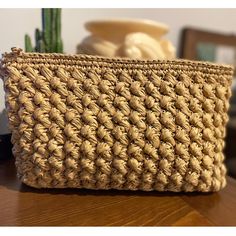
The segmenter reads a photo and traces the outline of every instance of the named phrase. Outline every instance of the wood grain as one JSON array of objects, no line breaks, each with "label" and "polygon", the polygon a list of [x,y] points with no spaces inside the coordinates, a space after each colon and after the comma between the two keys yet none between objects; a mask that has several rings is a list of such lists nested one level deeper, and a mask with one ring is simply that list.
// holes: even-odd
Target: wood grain
[{"label": "wood grain", "polygon": [[228,186],[219,193],[206,194],[160,193],[156,192],[108,191],[90,190],[68,189],[46,189],[41,190],[32,188],[20,183],[17,178],[13,161],[0,162],[0,225],[17,226],[143,226],[191,226],[200,225],[204,226],[221,225],[236,225],[236,181],[228,177]]}]

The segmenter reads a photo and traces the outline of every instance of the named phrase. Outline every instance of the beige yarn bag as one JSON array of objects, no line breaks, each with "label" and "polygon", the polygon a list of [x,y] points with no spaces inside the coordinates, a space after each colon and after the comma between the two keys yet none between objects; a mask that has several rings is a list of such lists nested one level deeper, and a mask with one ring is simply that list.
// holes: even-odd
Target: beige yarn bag
[{"label": "beige yarn bag", "polygon": [[233,71],[232,67],[208,63],[183,60],[169,61],[144,61],[124,59],[113,59],[92,56],[78,55],[24,53],[21,49],[13,48],[11,53],[3,54],[1,73],[4,78],[9,124],[12,133],[13,151],[16,161],[18,176],[25,184],[39,188],[64,188],[113,189],[173,191],[218,191],[226,185],[223,149],[224,145],[225,129],[228,118],[227,113],[229,106],[230,88]]}]

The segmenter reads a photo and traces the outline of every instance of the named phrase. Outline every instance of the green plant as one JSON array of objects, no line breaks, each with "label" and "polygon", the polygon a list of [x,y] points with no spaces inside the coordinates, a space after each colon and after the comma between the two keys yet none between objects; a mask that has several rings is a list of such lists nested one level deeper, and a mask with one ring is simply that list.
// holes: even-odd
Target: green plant
[{"label": "green plant", "polygon": [[35,47],[32,46],[31,38],[27,33],[25,36],[25,51],[28,52],[40,52],[53,53],[51,52],[62,53],[63,51],[63,44],[61,36],[61,9],[57,8],[58,9],[42,9],[42,31],[41,31],[37,28],[35,31]]}]

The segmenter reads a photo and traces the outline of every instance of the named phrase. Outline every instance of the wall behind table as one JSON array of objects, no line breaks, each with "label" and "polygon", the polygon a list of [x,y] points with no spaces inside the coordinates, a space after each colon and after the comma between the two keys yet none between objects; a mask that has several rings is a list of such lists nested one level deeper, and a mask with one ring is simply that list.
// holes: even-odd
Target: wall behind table
[{"label": "wall behind table", "polygon": [[[76,46],[80,41],[84,37],[88,34],[83,27],[83,24],[87,21],[95,19],[114,18],[122,17],[127,18],[145,18],[162,22],[168,24],[170,27],[170,31],[167,36],[173,43],[178,48],[180,34],[182,27],[191,26],[227,33],[236,33],[236,9],[63,9],[62,14],[62,34],[64,42],[64,48],[66,53],[74,53],[76,50]],[[0,53],[9,51],[12,46],[16,46],[24,48],[24,34],[28,32],[32,38],[34,35],[34,29],[37,27],[41,28],[41,14],[40,9],[0,9],[0,27],[1,31],[0,36]],[[1,113],[5,106],[2,81],[0,81],[0,133],[6,133],[7,129],[5,115],[1,115]]]}]

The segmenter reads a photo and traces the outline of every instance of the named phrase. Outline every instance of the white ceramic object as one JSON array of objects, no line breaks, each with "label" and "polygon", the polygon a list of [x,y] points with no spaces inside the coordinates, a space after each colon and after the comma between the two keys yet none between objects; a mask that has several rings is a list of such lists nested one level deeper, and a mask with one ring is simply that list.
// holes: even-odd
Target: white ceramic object
[{"label": "white ceramic object", "polygon": [[77,49],[77,53],[81,53],[111,57],[125,57],[135,59],[173,59],[175,56],[175,49],[171,43],[171,42],[162,37],[169,31],[168,26],[163,24],[148,20],[120,19],[116,20],[101,20],[88,22],[84,25],[88,31],[90,31],[91,35],[87,37],[78,45]]}]

